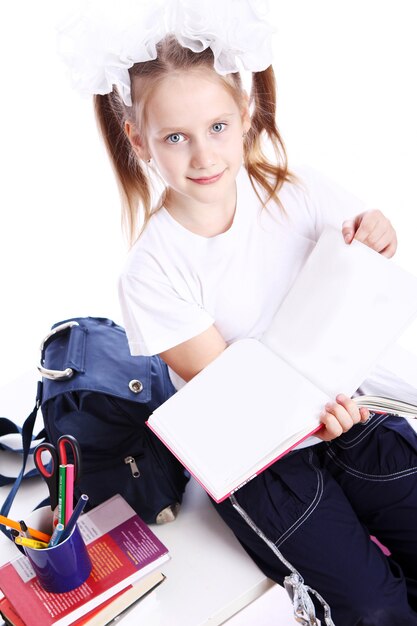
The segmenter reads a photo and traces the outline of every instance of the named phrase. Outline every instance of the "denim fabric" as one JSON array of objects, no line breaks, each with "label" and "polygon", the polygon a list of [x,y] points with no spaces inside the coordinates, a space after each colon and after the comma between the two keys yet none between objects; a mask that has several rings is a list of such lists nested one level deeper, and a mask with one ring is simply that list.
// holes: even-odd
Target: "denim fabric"
[{"label": "denim fabric", "polygon": [[[263,532],[302,575],[306,583],[318,591],[330,605],[335,626],[362,626],[417,625],[417,566],[417,436],[406,421],[386,414],[372,416],[368,423],[355,425],[350,431],[332,442],[292,452],[240,489],[234,496]],[[243,546],[266,575],[281,584],[288,571],[260,538],[249,529],[228,501],[214,505]],[[370,534],[376,536],[392,553],[388,558],[370,538]],[[316,614],[320,618],[320,606]]]}]

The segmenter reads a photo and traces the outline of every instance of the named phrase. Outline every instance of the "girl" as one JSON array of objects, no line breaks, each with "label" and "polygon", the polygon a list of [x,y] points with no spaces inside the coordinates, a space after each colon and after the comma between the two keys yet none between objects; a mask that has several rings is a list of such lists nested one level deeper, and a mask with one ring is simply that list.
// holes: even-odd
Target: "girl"
[{"label": "girl", "polygon": [[[275,118],[275,84],[268,43],[270,30],[254,2],[223,3],[221,24],[207,12],[204,19],[184,2],[175,4],[176,13],[130,23],[121,40],[119,56],[114,45],[100,57],[94,44],[94,73],[85,68],[89,92],[94,93],[97,118],[115,170],[123,201],[123,214],[132,245],[120,282],[120,301],[132,354],[160,355],[167,364],[176,389],[192,378],[234,341],[244,337],[261,338],[326,223],[339,227],[347,245],[355,238],[389,258],[396,252],[396,231],[380,211],[369,211],[356,199],[308,169],[290,172]],[[289,571],[270,547],[276,548],[329,603],[335,625],[340,626],[359,624],[417,624],[417,440],[407,423],[387,415],[370,415],[342,393],[323,408],[321,440],[295,450],[238,491],[235,498],[214,506],[265,574],[281,584]],[[380,370],[361,387],[361,392],[375,391],[383,377],[385,393],[399,392],[399,383]],[[250,96],[243,89],[238,60],[253,74]],[[376,535],[392,553],[387,558],[368,535]],[[327,624],[333,623],[315,598],[317,614]],[[78,31],[78,55],[88,64],[80,42],[83,34]],[[126,42],[134,31],[135,44],[129,52]],[[162,182],[162,197],[156,202],[155,193]],[[266,157],[267,142],[275,158]],[[143,223],[139,224],[138,207],[143,210]],[[99,40],[106,45],[108,31]],[[239,515],[238,508],[248,517],[246,521]]]}]

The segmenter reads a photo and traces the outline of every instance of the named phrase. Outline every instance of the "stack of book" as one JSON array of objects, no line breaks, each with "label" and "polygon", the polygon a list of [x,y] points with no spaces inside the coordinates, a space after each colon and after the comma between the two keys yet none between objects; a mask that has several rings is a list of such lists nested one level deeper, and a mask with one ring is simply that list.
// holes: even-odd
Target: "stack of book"
[{"label": "stack of book", "polygon": [[48,593],[41,587],[27,557],[22,555],[0,568],[0,588],[4,595],[0,602],[0,611],[6,623],[13,626],[66,626],[73,625],[104,626],[129,609],[164,581],[165,575],[158,568],[170,558],[167,549],[124,499],[118,494],[79,518],[78,525],[87,547],[93,566],[90,576],[80,587],[65,593]]}]

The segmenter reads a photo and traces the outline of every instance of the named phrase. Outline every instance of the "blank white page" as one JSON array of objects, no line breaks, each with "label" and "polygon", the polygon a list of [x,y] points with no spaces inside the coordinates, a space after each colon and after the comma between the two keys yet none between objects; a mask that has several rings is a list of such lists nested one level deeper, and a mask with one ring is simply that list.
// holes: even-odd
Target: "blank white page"
[{"label": "blank white page", "polygon": [[212,495],[217,498],[222,497],[256,471],[263,469],[265,456],[286,450],[288,446],[279,449],[279,442],[300,431],[304,435],[311,432],[319,423],[319,415],[328,397],[259,342],[253,339],[243,339],[234,343],[195,377],[157,409],[148,420],[150,426]]},{"label": "blank white page", "polygon": [[395,263],[355,240],[349,246],[344,242],[341,232],[328,226],[324,231],[261,341],[332,397],[341,392],[352,395],[366,377],[383,352],[405,329],[417,312],[417,278],[399,267]]}]

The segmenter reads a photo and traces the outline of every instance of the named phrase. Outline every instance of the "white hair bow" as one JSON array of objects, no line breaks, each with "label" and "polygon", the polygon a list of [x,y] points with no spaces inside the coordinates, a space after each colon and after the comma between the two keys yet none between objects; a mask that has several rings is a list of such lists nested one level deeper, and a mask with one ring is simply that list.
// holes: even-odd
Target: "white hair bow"
[{"label": "white hair bow", "polygon": [[211,47],[214,57],[214,68],[220,75],[245,70],[253,72],[264,70],[272,63],[271,37],[274,30],[267,20],[268,0],[81,0],[77,13],[73,12],[58,26],[59,40],[59,50],[69,68],[74,87],[83,94],[88,95],[109,93],[116,86],[125,104],[131,106],[131,88],[128,70],[136,63],[157,58],[156,45],[169,33],[174,34],[181,45],[197,53]]}]

